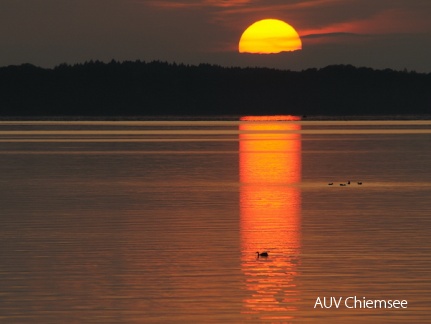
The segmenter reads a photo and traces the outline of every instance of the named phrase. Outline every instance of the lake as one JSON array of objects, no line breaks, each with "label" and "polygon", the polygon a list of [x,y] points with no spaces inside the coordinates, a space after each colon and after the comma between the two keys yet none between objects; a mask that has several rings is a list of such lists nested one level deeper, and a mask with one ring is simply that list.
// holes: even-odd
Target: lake
[{"label": "lake", "polygon": [[[373,120],[352,121],[310,120],[272,120],[268,118],[245,118],[239,120],[72,121],[0,121],[0,216],[0,323],[358,323],[426,323],[431,316],[431,121]],[[257,252],[267,252],[269,257],[258,257]]]}]

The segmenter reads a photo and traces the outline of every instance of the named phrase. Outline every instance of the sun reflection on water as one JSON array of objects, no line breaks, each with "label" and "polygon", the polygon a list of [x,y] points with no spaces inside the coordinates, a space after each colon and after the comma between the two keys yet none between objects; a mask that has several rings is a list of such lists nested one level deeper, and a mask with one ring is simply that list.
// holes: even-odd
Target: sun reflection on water
[{"label": "sun reflection on water", "polygon": [[[300,190],[298,185],[301,179],[301,135],[288,132],[294,130],[300,130],[301,126],[295,123],[288,123],[292,116],[287,116],[284,122],[278,115],[276,121],[272,120],[267,116],[257,117],[241,117],[244,122],[240,124],[239,164],[241,188],[240,193],[240,220],[242,257],[241,264],[245,279],[246,288],[248,297],[244,300],[244,312],[262,319],[281,320],[291,319],[295,310],[294,303],[299,297],[294,281],[297,274],[298,257],[300,248],[300,217],[301,199]],[[257,258],[256,252],[268,251],[268,258]],[[272,130],[267,134],[253,134],[253,131]]]}]

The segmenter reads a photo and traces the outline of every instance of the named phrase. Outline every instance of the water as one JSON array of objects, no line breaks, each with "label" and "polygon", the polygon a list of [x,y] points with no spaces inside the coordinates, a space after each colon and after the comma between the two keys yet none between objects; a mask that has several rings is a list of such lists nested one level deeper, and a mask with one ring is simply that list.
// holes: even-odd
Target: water
[{"label": "water", "polygon": [[[363,121],[359,122],[299,121],[278,122],[228,121],[64,122],[0,122],[0,216],[0,323],[13,323],[344,323],[426,323],[431,315],[431,219],[429,213],[431,209],[431,121]],[[406,300],[409,307],[402,309],[346,308],[345,299],[354,296],[359,300]],[[314,307],[318,298],[343,298],[339,308]],[[269,258],[257,258],[256,251],[269,251]]]}]

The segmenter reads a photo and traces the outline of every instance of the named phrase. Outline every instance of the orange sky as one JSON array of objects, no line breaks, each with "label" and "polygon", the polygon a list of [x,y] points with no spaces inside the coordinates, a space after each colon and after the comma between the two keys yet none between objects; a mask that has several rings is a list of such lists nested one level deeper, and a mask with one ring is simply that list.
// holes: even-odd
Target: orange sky
[{"label": "orange sky", "polygon": [[[399,0],[231,0],[67,0],[22,1],[1,0],[0,5],[0,38],[2,45],[0,56],[0,66],[27,63],[48,67],[64,63],[79,63],[88,60],[159,60],[190,64],[208,63],[226,66],[262,66],[296,70],[315,67],[319,68],[332,64],[350,64],[375,68],[407,69],[431,73],[431,2],[420,0],[403,1]],[[237,50],[238,41],[243,31],[253,22],[267,18],[273,18],[285,21],[297,30],[303,41],[303,51],[263,57],[256,55],[238,55]]]}]

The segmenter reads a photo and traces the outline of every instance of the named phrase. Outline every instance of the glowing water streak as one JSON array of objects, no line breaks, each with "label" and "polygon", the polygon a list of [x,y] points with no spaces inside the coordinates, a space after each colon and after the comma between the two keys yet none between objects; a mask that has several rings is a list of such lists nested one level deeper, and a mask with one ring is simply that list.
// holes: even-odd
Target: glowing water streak
[{"label": "glowing water streak", "polygon": [[[300,125],[287,122],[269,121],[263,123],[245,123],[240,125],[240,180],[241,184],[240,195],[240,226],[241,230],[242,270],[246,278],[246,288],[249,292],[247,297],[244,301],[244,312],[258,315],[261,319],[286,320],[292,316],[291,312],[295,310],[294,301],[298,298],[294,282],[297,273],[298,255],[300,247],[300,212],[301,200],[300,191],[297,185],[301,179],[301,138],[299,134],[290,134],[289,131],[300,131]],[[256,259],[256,251],[269,251],[269,257]],[[271,134],[258,132],[271,130]]]}]

